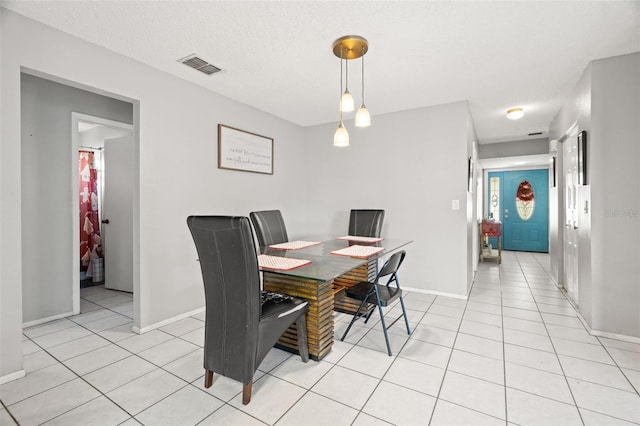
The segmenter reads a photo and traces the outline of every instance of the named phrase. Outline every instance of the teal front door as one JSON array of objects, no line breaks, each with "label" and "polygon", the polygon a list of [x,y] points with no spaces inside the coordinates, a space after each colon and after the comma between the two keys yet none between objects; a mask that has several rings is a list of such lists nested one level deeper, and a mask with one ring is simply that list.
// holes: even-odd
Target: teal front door
[{"label": "teal front door", "polygon": [[[502,222],[502,249],[509,250],[539,252],[548,252],[548,169],[539,169],[537,170],[526,170],[495,172],[488,172],[489,183],[488,188],[490,218],[491,217]],[[493,247],[497,247],[497,240],[493,239],[492,243]]]}]

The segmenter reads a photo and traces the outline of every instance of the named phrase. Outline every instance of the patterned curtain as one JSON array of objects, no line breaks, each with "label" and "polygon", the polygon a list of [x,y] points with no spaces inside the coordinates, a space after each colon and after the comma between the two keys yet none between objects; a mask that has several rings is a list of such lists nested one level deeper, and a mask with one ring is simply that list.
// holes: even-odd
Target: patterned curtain
[{"label": "patterned curtain", "polygon": [[94,248],[101,244],[99,220],[98,215],[98,202],[97,171],[94,162],[94,156],[93,152],[87,151],[79,151],[79,193],[80,215],[80,259],[81,271],[87,271]]}]

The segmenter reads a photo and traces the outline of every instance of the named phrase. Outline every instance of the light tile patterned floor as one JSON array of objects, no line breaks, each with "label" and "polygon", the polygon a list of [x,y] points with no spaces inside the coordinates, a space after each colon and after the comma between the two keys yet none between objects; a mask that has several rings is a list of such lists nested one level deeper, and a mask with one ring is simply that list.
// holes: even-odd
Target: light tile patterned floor
[{"label": "light tile patterned floor", "polygon": [[[82,289],[82,314],[24,330],[24,366],[28,376],[0,387],[0,425],[22,424],[73,425],[262,425],[365,425],[376,424],[417,425],[567,425],[640,424],[640,344],[589,336],[562,292],[558,290],[548,275],[549,255],[505,251],[502,266],[487,262],[481,264],[468,301],[414,292],[405,295],[413,334],[409,338],[400,321],[391,328],[392,357],[387,356],[379,321],[357,322],[344,343],[337,340],[331,353],[321,362],[300,363],[300,358],[274,348],[256,374],[251,404],[244,406],[240,402],[241,384],[218,376],[210,390],[203,389],[203,315],[196,315],[142,335],[131,334],[132,301],[130,295],[94,287]],[[336,336],[341,334],[351,317],[336,314]],[[386,310],[388,318],[397,316],[400,311],[396,306]]]}]

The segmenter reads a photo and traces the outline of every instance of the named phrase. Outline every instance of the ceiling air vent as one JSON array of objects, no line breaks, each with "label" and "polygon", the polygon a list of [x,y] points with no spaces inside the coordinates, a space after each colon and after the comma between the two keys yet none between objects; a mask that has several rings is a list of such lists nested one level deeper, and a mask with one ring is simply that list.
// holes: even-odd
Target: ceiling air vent
[{"label": "ceiling air vent", "polygon": [[206,74],[209,75],[219,72],[221,69],[207,62],[200,58],[195,54],[193,54],[178,60],[180,62],[188,66]]},{"label": "ceiling air vent", "polygon": [[542,132],[531,132],[533,133],[529,133],[528,136],[533,136],[542,135]]}]

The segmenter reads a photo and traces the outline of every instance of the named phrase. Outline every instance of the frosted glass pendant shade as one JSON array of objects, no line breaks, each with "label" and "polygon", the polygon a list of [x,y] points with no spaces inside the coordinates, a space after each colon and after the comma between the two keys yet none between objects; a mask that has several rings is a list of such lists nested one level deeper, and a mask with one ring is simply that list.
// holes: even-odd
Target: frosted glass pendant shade
[{"label": "frosted glass pendant shade", "polygon": [[340,111],[345,112],[349,112],[353,111],[355,106],[353,97],[348,90],[347,88],[344,93],[341,97],[340,106]]},{"label": "frosted glass pendant shade", "polygon": [[349,146],[349,135],[347,131],[342,122],[341,122],[334,135],[334,143],[333,141],[334,146],[339,147],[344,147]]},{"label": "frosted glass pendant shade", "polygon": [[357,112],[355,119],[355,126],[358,127],[369,127],[371,124],[371,118],[368,110],[364,104],[363,103]]}]

